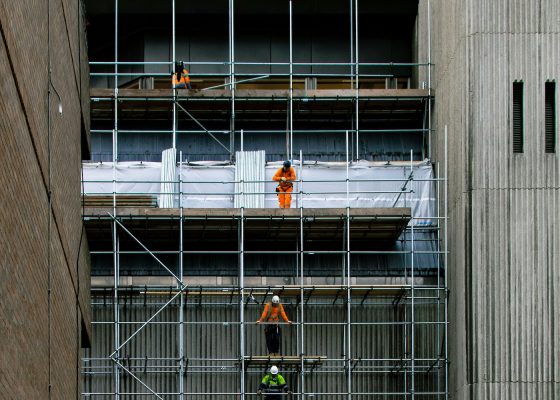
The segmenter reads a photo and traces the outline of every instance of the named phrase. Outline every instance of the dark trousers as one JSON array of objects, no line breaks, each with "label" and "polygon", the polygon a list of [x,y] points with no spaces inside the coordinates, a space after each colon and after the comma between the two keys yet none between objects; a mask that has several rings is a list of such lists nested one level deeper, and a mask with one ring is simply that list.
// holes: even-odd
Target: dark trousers
[{"label": "dark trousers", "polygon": [[267,348],[269,353],[279,353],[280,344],[281,336],[281,328],[277,325],[267,325],[265,328],[265,335]]},{"label": "dark trousers", "polygon": [[265,396],[265,400],[283,400],[288,398],[286,393],[279,389],[268,389],[268,391],[265,391],[266,395]]},{"label": "dark trousers", "polygon": [[265,399],[266,400],[282,400],[285,396],[282,395],[284,394],[266,394]]}]

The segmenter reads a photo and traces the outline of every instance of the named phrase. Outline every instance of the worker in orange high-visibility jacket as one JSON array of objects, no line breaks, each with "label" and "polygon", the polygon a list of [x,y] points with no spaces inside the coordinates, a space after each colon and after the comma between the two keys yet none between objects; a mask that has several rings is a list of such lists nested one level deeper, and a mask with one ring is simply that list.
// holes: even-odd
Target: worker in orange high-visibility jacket
[{"label": "worker in orange high-visibility jacket", "polygon": [[288,318],[278,296],[274,295],[271,302],[267,303],[257,324],[264,322],[267,323],[264,333],[265,332],[266,343],[269,355],[274,356],[279,356],[279,351],[281,336],[281,330],[278,324],[281,316],[282,320],[289,324],[293,324]]},{"label": "worker in orange high-visibility jacket", "polygon": [[272,179],[278,182],[278,186],[276,190],[279,202],[279,208],[290,208],[293,188],[293,183],[296,179],[296,175],[295,170],[291,165],[290,161],[284,161],[282,168],[278,169]]},{"label": "worker in orange high-visibility jacket", "polygon": [[188,71],[184,66],[184,63],[181,61],[175,63],[175,70],[173,74],[172,83],[174,89],[192,89],[190,82],[190,79]]}]

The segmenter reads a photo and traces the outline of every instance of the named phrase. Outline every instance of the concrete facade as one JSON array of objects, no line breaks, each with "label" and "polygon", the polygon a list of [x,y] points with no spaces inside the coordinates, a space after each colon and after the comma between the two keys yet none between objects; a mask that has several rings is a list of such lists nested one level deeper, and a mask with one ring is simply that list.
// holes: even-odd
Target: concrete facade
[{"label": "concrete facade", "polygon": [[[435,104],[433,146],[435,158],[443,163],[444,125],[448,125],[449,185],[449,227],[450,231],[449,298],[450,398],[457,399],[551,399],[560,397],[559,341],[558,318],[560,275],[558,271],[560,241],[559,206],[559,166],[557,154],[544,154],[544,89],[546,80],[560,80],[560,4],[554,0],[524,1],[520,0],[472,1],[421,0],[418,21],[424,21],[431,7],[433,83],[437,95]],[[512,154],[512,83],[517,80],[524,81],[524,153]],[[418,54],[425,54],[428,50],[419,39]],[[419,25],[419,38],[426,34],[427,24]]]},{"label": "concrete facade", "polygon": [[89,249],[81,219],[80,184],[80,168],[82,157],[89,158],[89,94],[87,52],[82,3],[78,0],[17,2],[1,0],[0,5],[0,185],[0,316],[0,399],[63,399],[80,398],[79,364],[82,346],[88,346],[90,327],[89,285]]}]

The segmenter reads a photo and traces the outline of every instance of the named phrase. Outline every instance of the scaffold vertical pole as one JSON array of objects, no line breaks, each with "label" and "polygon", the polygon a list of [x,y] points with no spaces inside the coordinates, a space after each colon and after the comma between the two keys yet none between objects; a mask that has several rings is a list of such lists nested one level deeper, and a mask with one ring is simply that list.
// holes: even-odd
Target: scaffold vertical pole
[{"label": "scaffold vertical pole", "polygon": [[289,0],[289,106],[289,155],[288,159],[293,162],[293,15],[292,17],[293,9],[293,1]]},{"label": "scaffold vertical pole", "polygon": [[346,355],[347,365],[347,396],[348,400],[352,400],[352,368],[351,327],[351,272],[350,261],[351,263],[350,254],[350,191],[349,168],[350,162],[348,148],[348,131],[346,131],[346,221],[345,225],[346,235],[346,241],[345,245],[346,251],[346,278],[347,296],[346,300],[347,310],[347,320],[346,349],[347,357]]},{"label": "scaffold vertical pole", "polygon": [[235,154],[235,120],[236,116],[235,103],[236,92],[235,75],[235,50],[234,9],[234,0],[229,0],[229,50],[229,80],[230,86],[231,106],[230,129],[230,161],[233,161]]},{"label": "scaffold vertical pole", "polygon": [[[117,231],[115,229],[113,241],[114,247],[114,285],[113,290],[114,298],[113,296],[114,314],[114,344],[116,352],[114,356],[118,361],[120,358],[120,336],[120,316],[118,292],[120,272],[119,265],[119,240]],[[120,399],[120,369],[118,364],[114,363],[115,371],[114,369],[115,391],[115,399]]]},{"label": "scaffold vertical pole", "polygon": [[179,400],[184,400],[184,377],[185,369],[184,328],[184,308],[185,296],[182,287],[184,284],[184,247],[183,243],[184,235],[183,227],[184,223],[183,196],[182,164],[182,157],[183,159],[182,150],[179,153],[179,202],[180,213],[179,224],[179,271],[180,283],[177,283],[177,287],[181,292],[180,297],[179,320],[179,358],[180,366],[178,383],[179,381]]},{"label": "scaffold vertical pole", "polygon": [[355,119],[356,141],[356,161],[359,160],[359,32],[358,27],[359,13],[358,0],[355,0],[355,5],[354,9],[355,15],[355,75],[355,100],[356,104],[355,111]]},{"label": "scaffold vertical pole", "polygon": [[245,367],[245,338],[244,303],[244,246],[245,248],[244,239],[244,197],[243,190],[242,188],[241,196],[240,219],[239,224],[240,228],[239,241],[239,301],[240,327],[239,338],[240,360],[241,369],[240,380],[240,390],[241,400],[245,400],[245,373],[246,375]]},{"label": "scaffold vertical pole", "polygon": [[[303,220],[303,202],[300,202],[299,210],[300,210],[299,226],[300,230],[299,245],[300,252],[299,253],[300,279],[300,318],[301,316],[300,325],[300,338],[299,336],[300,344],[300,386],[301,398],[305,399],[305,365],[304,361],[305,353],[304,328],[305,327],[304,310],[304,239],[304,235],[303,231],[304,227]],[[300,150],[300,163],[302,153]],[[300,181],[302,178],[300,174]]]},{"label": "scaffold vertical pole", "polygon": [[443,211],[445,216],[444,225],[445,228],[444,233],[444,275],[445,297],[445,334],[445,399],[447,400],[449,396],[448,368],[449,364],[448,359],[449,354],[448,353],[448,250],[448,224],[449,220],[448,209],[448,191],[449,179],[448,172],[449,174],[448,163],[448,128],[445,124],[444,141],[444,173],[445,177],[444,186],[444,209]]},{"label": "scaffold vertical pole", "polygon": [[[414,231],[415,217],[414,212],[410,223],[411,235],[411,308],[411,372],[411,399],[415,400],[415,246],[414,248],[415,242]],[[413,151],[411,148],[410,153],[410,176],[413,177]]]},{"label": "scaffold vertical pole", "polygon": [[[113,97],[114,115],[112,159],[113,187],[113,215],[117,216],[116,211],[117,206],[116,201],[117,186],[116,177],[116,165],[118,158],[118,16],[119,0],[115,0],[114,7],[115,15],[114,24],[115,22],[114,53],[115,64],[114,67],[114,89]],[[116,221],[112,220],[113,244],[113,249],[114,285],[113,289],[114,323],[113,331],[114,339],[114,347],[116,351],[120,346],[119,314],[118,293],[119,282],[118,237],[117,226]],[[118,364],[114,362],[114,386],[115,400],[120,399],[120,372]],[[119,351],[114,355],[118,360],[120,356]]]},{"label": "scaffold vertical pole", "polygon": [[[172,134],[172,148],[176,148],[177,137],[176,139],[178,122],[177,119],[177,89],[173,86],[172,90],[173,96],[172,123],[173,127]],[[174,72],[175,65],[176,59],[176,27],[175,0],[172,0],[172,60],[172,72]]]},{"label": "scaffold vertical pole", "polygon": [[349,0],[349,13],[350,19],[349,17],[350,33],[350,70],[350,89],[354,89],[354,73],[355,75],[354,68],[354,27],[353,29],[354,23],[353,6],[354,0]]},{"label": "scaffold vertical pole", "polygon": [[[436,179],[435,183],[436,187],[436,203],[435,201],[437,219],[436,226],[436,250],[438,250],[436,255],[437,275],[437,295],[438,299],[437,304],[437,319],[441,318],[441,294],[442,284],[440,276],[441,275],[442,263],[440,251],[441,245],[441,224],[440,217],[441,213],[440,206],[440,177],[440,165],[439,161],[435,163],[436,167]],[[434,351],[439,360],[441,356],[440,341],[442,339],[440,323],[436,325],[436,338]],[[437,384],[436,388],[438,393],[441,393],[440,361],[438,361],[437,370],[438,368]],[[441,398],[439,394],[437,398]]]},{"label": "scaffold vertical pole", "polygon": [[428,50],[428,103],[428,147],[428,159],[431,159],[432,152],[431,151],[431,135],[432,131],[431,122],[431,97],[432,93],[431,70],[432,66],[431,61],[431,4],[430,0],[427,0],[427,34],[428,38],[427,42]]},{"label": "scaffold vertical pole", "polygon": [[298,205],[303,208],[303,153],[301,149],[300,148],[299,155],[300,164],[299,179],[299,201]]}]

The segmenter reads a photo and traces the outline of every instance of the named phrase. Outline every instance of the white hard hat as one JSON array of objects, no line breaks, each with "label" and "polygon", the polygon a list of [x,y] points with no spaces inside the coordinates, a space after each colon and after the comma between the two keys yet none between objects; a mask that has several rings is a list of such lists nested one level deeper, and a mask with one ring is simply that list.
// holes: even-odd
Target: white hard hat
[{"label": "white hard hat", "polygon": [[272,303],[274,304],[278,304],[280,301],[279,296],[275,295],[272,298]]},{"label": "white hard hat", "polygon": [[279,371],[277,366],[273,366],[270,368],[270,372],[273,376],[274,375],[278,374]]}]

